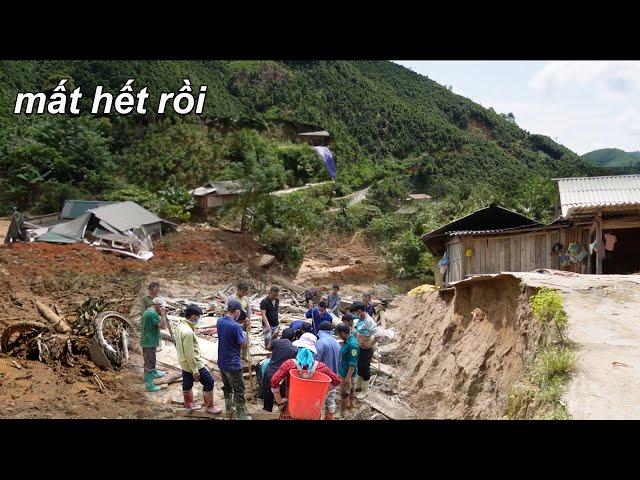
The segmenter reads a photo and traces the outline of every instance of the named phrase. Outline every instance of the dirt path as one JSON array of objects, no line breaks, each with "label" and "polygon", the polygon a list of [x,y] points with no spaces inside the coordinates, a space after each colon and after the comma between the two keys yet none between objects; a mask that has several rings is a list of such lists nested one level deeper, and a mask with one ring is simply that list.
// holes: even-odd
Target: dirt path
[{"label": "dirt path", "polygon": [[575,373],[572,378],[565,400],[572,419],[640,419],[640,327],[639,317],[640,301],[640,275],[610,275],[604,276],[586,275],[557,276],[529,274],[517,274],[528,284],[535,286],[546,286],[560,290],[564,298],[564,306],[569,318],[569,338],[578,344],[578,356]]}]

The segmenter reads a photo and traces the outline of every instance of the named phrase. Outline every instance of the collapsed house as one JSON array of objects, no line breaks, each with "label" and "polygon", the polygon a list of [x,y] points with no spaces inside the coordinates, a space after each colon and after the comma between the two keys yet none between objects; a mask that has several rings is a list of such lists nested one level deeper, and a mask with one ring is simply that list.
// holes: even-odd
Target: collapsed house
[{"label": "collapsed house", "polygon": [[436,284],[447,286],[473,275],[529,271],[548,268],[588,274],[614,273],[626,274],[640,271],[640,175],[556,179],[558,183],[557,218],[547,226],[518,213],[493,204],[425,234],[421,239],[434,257]]},{"label": "collapsed house", "polygon": [[12,243],[18,241],[35,241],[66,244],[85,242],[90,244],[100,250],[113,252],[145,260],[152,258],[152,238],[163,234],[175,228],[175,224],[162,219],[133,201],[117,202],[107,202],[68,200],[63,207],[61,213],[30,218],[19,212],[14,213],[4,243]]}]

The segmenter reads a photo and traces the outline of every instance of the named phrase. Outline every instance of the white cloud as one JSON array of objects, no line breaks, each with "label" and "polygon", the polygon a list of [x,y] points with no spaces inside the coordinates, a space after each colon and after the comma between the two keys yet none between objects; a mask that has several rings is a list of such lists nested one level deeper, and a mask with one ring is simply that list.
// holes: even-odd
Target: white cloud
[{"label": "white cloud", "polygon": [[640,136],[640,110],[634,107],[628,107],[619,115],[614,119],[614,123],[619,127],[625,130],[629,135],[634,136]]},{"label": "white cloud", "polygon": [[630,96],[640,94],[640,62],[636,61],[554,61],[548,63],[531,78],[529,84],[536,92],[545,92],[558,91],[579,86],[594,86],[600,94],[611,100],[619,100],[626,99]]}]

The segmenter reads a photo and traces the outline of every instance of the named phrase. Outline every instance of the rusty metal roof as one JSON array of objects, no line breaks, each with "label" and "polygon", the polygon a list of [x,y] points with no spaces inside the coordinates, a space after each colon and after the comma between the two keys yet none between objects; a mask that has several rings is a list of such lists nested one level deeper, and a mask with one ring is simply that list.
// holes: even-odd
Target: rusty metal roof
[{"label": "rusty metal roof", "polygon": [[591,210],[600,207],[627,206],[640,205],[640,174],[630,175],[566,178],[554,179],[558,181],[559,199],[562,217],[568,218],[576,211]]}]

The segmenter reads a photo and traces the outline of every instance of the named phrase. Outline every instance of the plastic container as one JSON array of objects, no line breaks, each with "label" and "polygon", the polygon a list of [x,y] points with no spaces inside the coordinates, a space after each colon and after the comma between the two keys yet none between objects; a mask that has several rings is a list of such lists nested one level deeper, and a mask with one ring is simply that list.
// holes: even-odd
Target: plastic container
[{"label": "plastic container", "polygon": [[295,419],[304,420],[318,420],[320,419],[326,396],[331,380],[327,375],[319,372],[314,372],[311,378],[301,378],[298,369],[293,369],[289,371],[289,387],[288,410],[291,417]]}]

